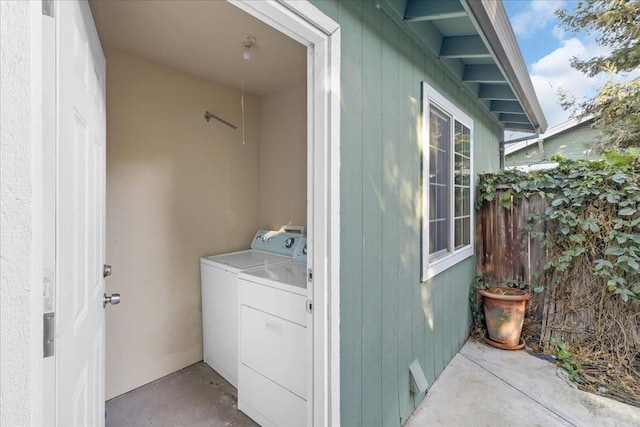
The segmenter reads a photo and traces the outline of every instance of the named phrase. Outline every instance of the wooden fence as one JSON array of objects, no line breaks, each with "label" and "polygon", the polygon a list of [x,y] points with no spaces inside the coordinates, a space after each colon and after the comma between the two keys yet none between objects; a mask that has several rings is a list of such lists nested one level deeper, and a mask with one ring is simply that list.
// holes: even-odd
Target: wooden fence
[{"label": "wooden fence", "polygon": [[[535,194],[528,198],[512,201],[510,210],[503,207],[501,202],[509,186],[498,187],[497,196],[491,201],[485,201],[479,211],[476,232],[477,274],[484,277],[486,281],[493,283],[503,283],[509,280],[525,281],[535,285],[543,270],[544,264],[544,250],[538,239],[532,238],[530,233],[524,226],[531,213],[543,213],[546,207],[546,201],[539,195]],[[536,231],[542,231],[542,225],[538,225]]]}]

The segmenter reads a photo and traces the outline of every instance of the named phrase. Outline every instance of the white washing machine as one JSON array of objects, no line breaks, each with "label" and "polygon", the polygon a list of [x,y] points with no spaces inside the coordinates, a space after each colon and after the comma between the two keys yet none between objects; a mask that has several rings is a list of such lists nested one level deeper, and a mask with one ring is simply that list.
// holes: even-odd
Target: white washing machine
[{"label": "white washing machine", "polygon": [[259,230],[253,238],[251,249],[230,253],[201,258],[201,278],[204,362],[216,371],[235,387],[237,387],[238,349],[238,336],[237,321],[238,297],[237,278],[240,271],[282,263],[291,261],[294,250],[302,238],[300,234],[262,230]]},{"label": "white washing machine", "polygon": [[284,427],[298,427],[307,425],[307,399],[309,386],[308,381],[309,321],[310,313],[307,309],[309,298],[307,289],[306,252],[306,239],[301,240],[291,261],[254,270],[242,272],[238,275],[239,329],[238,401],[238,408],[263,426]]}]

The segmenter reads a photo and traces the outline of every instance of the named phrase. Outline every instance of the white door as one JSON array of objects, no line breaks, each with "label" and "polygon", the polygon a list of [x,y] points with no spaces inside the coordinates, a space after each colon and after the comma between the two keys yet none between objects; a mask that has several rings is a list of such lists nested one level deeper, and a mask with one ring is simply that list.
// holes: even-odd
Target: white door
[{"label": "white door", "polygon": [[56,25],[56,98],[57,152],[56,243],[57,271],[56,412],[57,426],[104,426],[104,368],[105,318],[103,304],[105,285],[103,270],[105,251],[105,141],[106,135],[105,80],[106,63],[87,1],[56,1],[55,15]]}]

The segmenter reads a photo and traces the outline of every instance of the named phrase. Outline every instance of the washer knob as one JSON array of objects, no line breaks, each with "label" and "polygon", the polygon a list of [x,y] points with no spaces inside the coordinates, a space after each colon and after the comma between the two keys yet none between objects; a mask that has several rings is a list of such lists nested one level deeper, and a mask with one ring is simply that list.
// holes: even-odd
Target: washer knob
[{"label": "washer knob", "polygon": [[289,249],[292,247],[295,241],[294,238],[287,238],[285,242],[285,247]]}]

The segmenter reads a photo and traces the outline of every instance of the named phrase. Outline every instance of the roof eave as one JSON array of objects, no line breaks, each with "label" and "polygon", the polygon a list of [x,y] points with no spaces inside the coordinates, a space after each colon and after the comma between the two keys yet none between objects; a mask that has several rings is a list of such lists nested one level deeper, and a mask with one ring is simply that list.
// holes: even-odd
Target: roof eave
[{"label": "roof eave", "polygon": [[484,37],[489,45],[499,65],[505,73],[512,88],[533,124],[541,132],[545,132],[548,126],[547,122],[537,97],[513,30],[502,2],[487,0],[474,1],[464,0],[463,2],[471,13],[479,28],[480,35]]}]

